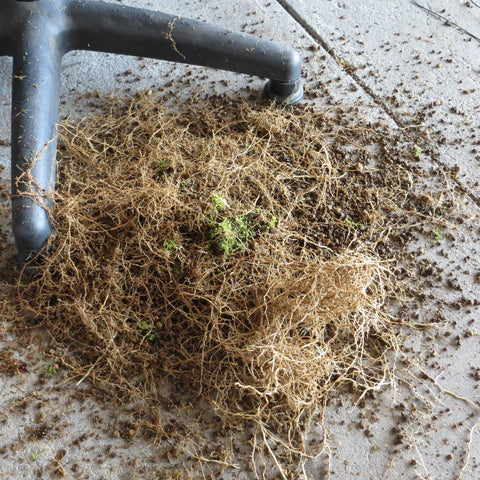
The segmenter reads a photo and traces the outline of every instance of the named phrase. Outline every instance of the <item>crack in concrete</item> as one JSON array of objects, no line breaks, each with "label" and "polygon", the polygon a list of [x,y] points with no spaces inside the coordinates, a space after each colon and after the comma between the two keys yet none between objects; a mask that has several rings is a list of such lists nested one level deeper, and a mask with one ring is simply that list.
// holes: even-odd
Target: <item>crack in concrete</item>
[{"label": "crack in concrete", "polygon": [[[314,27],[310,25],[306,19],[293,7],[288,2],[288,0],[276,0],[279,5],[315,40],[347,75],[373,100],[375,104],[381,108],[395,124],[400,130],[405,131],[409,126],[399,119],[386,102],[382,99],[353,71],[353,67],[348,62],[338,55],[325,39],[320,35]],[[475,203],[477,207],[480,207],[480,197],[473,192],[472,189],[463,184],[460,180],[454,178],[454,181],[461,191],[462,191]],[[431,158],[433,163],[437,163],[447,168],[449,167],[442,161]]]},{"label": "crack in concrete", "polygon": [[[464,185],[461,181],[455,178],[454,177],[454,182],[460,190],[468,196],[476,206],[480,208],[480,196],[478,195],[468,187]],[[449,157],[452,161],[455,161],[455,157],[448,153],[444,153],[444,155]],[[448,168],[444,163],[438,160],[437,161],[440,165],[445,166]],[[435,164],[435,160],[432,159],[432,160]]]},{"label": "crack in concrete", "polygon": [[428,14],[442,21],[446,26],[451,26],[464,33],[475,40],[480,42],[480,38],[470,32],[456,23],[452,21],[446,17],[438,13],[431,9],[420,4],[414,0],[410,0],[410,3],[426,12]]},{"label": "crack in concrete", "polygon": [[375,103],[382,108],[397,126],[398,128],[403,129],[407,127],[395,114],[385,102],[353,71],[353,67],[345,60],[336,54],[333,48],[328,43],[302,16],[298,11],[289,4],[287,0],[277,0],[277,3],[286,10],[289,15],[293,17],[295,21],[301,25],[307,32],[332,58],[343,71],[354,80]]}]

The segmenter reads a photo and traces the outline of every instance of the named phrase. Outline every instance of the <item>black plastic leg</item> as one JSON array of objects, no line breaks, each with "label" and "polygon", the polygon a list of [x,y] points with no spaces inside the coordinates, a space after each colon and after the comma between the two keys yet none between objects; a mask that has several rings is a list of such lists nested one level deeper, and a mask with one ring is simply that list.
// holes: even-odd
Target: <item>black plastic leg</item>
[{"label": "black plastic leg", "polygon": [[41,250],[52,233],[52,227],[49,220],[49,212],[52,206],[51,196],[55,188],[56,164],[55,160],[56,148],[56,126],[58,118],[61,57],[56,50],[51,48],[47,36],[26,35],[22,50],[24,55],[15,57],[13,71],[12,121],[11,125],[12,135],[12,207],[13,231],[18,248],[22,257]]},{"label": "black plastic leg", "polygon": [[272,79],[266,92],[269,97],[284,102],[294,103],[302,97],[301,74],[301,59],[296,51],[266,40],[246,34],[232,32],[224,28],[186,18],[124,6],[114,6],[94,1],[73,1],[70,5],[70,14],[74,21],[74,30],[72,34],[73,48],[126,54],[199,65]]},{"label": "black plastic leg", "polygon": [[51,234],[52,194],[55,188],[56,166],[56,136],[55,127],[58,120],[59,94],[62,56],[69,50],[81,49],[148,57],[233,71],[270,79],[265,88],[265,94],[277,102],[296,103],[302,96],[300,57],[296,51],[250,35],[232,32],[226,29],[181,17],[94,0],[0,0],[0,54],[14,57],[12,124],[12,212],[14,234],[21,258],[25,260],[43,249]]}]

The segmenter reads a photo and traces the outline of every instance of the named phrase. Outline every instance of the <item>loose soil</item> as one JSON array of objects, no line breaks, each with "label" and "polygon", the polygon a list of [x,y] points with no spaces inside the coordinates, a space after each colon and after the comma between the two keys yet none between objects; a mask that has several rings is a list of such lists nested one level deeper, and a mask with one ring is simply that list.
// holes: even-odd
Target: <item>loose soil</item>
[{"label": "loose soil", "polygon": [[[116,434],[131,438],[140,432],[159,445],[166,440],[172,443],[171,460],[192,450],[216,472],[244,462],[259,476],[263,465],[272,465],[283,478],[295,478],[307,457],[321,452],[325,442],[313,446],[305,441],[312,421],[320,422],[330,397],[352,390],[359,398],[397,375],[394,367],[405,329],[426,327],[401,314],[402,303],[423,294],[409,276],[414,260],[408,253],[409,240],[419,233],[435,241],[452,229],[459,194],[449,182],[450,172],[439,172],[433,182],[421,159],[431,146],[422,132],[392,132],[384,125],[361,120],[355,108],[280,107],[222,96],[190,99],[172,110],[160,108],[158,99],[146,93],[131,99],[99,99],[103,112],[80,122],[60,126],[59,188],[55,195],[55,235],[44,257],[32,261],[43,265],[35,278],[21,270],[15,283],[6,284],[14,299],[3,303],[4,317],[17,317],[17,331],[49,331],[48,354],[56,368],[64,365],[75,382],[89,380],[117,405],[136,404],[132,421]],[[164,411],[182,412],[203,401],[213,413],[196,425],[178,420],[174,428]],[[211,443],[211,437],[242,431],[250,445],[250,453]],[[9,351],[1,356],[1,370],[20,375],[24,367]],[[31,435],[43,435],[43,424]]]}]

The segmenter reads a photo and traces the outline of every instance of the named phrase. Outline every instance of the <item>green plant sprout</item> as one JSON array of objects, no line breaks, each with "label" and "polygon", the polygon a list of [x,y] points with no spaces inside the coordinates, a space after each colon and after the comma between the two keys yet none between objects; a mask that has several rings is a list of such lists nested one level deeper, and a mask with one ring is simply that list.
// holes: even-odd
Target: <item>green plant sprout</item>
[{"label": "green plant sprout", "polygon": [[261,213],[256,209],[250,216],[242,215],[234,217],[221,217],[215,220],[215,224],[210,232],[210,242],[208,246],[220,253],[228,255],[235,251],[244,250],[249,242],[258,236],[259,232],[265,232],[277,226],[278,220],[276,216],[269,211],[267,219],[262,221],[258,218]]},{"label": "green plant sprout", "polygon": [[146,322],[141,320],[138,324],[138,328],[140,335],[150,341],[154,340],[156,335],[155,332],[154,328]]},{"label": "green plant sprout", "polygon": [[243,216],[236,217],[230,217],[224,218],[211,230],[211,245],[222,253],[227,255],[231,254],[234,250],[241,250],[245,249],[245,243],[251,235],[251,231],[250,222]]},{"label": "green plant sprout", "polygon": [[158,173],[163,173],[167,171],[171,166],[172,163],[170,159],[162,158],[161,158],[157,160],[157,163],[156,168]]},{"label": "green plant sprout", "polygon": [[237,248],[242,249],[241,235],[237,229],[237,223],[235,218],[225,218],[213,229],[211,235],[214,246],[223,253],[229,255]]},{"label": "green plant sprout", "polygon": [[414,155],[417,157],[419,157],[422,152],[421,148],[417,145],[414,145],[413,150]]},{"label": "green plant sprout", "polygon": [[35,452],[31,454],[31,457],[32,461],[36,461],[38,458],[40,454],[39,452]]},{"label": "green plant sprout", "polygon": [[435,228],[434,237],[437,240],[441,240],[445,238],[445,235],[441,233],[441,232],[438,226]]},{"label": "green plant sprout", "polygon": [[230,206],[228,202],[224,196],[217,194],[213,193],[210,199],[210,200],[214,207],[216,211],[222,211],[227,209],[231,207]]},{"label": "green plant sprout", "polygon": [[246,143],[245,145],[245,149],[243,153],[243,154],[247,154],[254,153],[255,151],[254,147],[254,143]]},{"label": "green plant sprout", "polygon": [[266,230],[269,230],[274,228],[276,227],[278,223],[278,219],[277,218],[273,213],[269,212],[268,213],[269,217],[269,221],[262,227]]},{"label": "green plant sprout", "polygon": [[57,369],[54,365],[50,364],[49,364],[45,366],[44,372],[44,376],[47,378],[52,378],[55,376]]},{"label": "green plant sprout", "polygon": [[176,251],[180,250],[181,247],[180,246],[175,240],[167,239],[163,242],[163,248],[164,248],[169,251]]},{"label": "green plant sprout", "polygon": [[252,235],[250,222],[243,216],[238,216],[240,217],[235,217],[233,220],[236,228],[237,236],[240,240],[248,240],[251,235]]},{"label": "green plant sprout", "polygon": [[348,216],[344,219],[344,223],[348,226],[352,227],[353,228],[358,228],[363,226],[362,223],[352,221]]}]

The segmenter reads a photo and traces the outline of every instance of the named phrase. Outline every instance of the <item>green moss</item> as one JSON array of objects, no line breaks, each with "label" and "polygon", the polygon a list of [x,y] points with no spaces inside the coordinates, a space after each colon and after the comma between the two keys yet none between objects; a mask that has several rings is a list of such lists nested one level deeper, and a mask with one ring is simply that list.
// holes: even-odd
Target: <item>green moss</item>
[{"label": "green moss", "polygon": [[175,240],[167,239],[163,242],[163,248],[164,248],[169,251],[176,251],[180,249],[181,247]]},{"label": "green moss", "polygon": [[211,231],[211,246],[219,252],[227,255],[236,250],[241,250],[245,249],[246,243],[251,235],[250,226],[250,222],[243,216],[239,216],[237,217],[229,217],[221,219]]},{"label": "green moss", "polygon": [[219,194],[213,194],[210,199],[211,202],[215,209],[215,210],[219,211],[223,211],[229,208],[230,206],[226,198],[223,196]]}]

